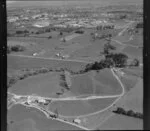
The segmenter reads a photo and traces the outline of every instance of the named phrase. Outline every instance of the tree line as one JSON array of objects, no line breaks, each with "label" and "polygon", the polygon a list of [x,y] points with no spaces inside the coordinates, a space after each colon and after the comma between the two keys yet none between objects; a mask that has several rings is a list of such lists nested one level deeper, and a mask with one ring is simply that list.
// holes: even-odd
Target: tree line
[{"label": "tree line", "polygon": [[131,110],[127,110],[127,111],[120,107],[119,107],[114,111],[113,112],[115,113],[124,115],[137,118],[143,119],[143,114],[138,112],[135,112]]}]

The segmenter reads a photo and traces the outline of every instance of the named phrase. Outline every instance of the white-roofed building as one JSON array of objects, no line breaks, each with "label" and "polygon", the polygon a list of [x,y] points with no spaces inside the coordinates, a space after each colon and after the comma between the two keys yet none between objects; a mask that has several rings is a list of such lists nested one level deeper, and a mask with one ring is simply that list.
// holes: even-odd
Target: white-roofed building
[{"label": "white-roofed building", "polygon": [[45,27],[50,25],[50,22],[48,21],[39,21],[35,23],[34,22],[33,26],[41,28],[39,27]]}]

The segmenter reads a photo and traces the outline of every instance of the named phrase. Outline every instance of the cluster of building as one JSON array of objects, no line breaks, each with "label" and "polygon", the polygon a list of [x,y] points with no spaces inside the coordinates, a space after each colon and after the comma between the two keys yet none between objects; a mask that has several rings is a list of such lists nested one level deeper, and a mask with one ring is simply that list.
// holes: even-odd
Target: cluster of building
[{"label": "cluster of building", "polygon": [[108,20],[104,19],[89,18],[75,17],[73,13],[69,14],[65,13],[59,13],[59,14],[43,12],[43,13],[38,12],[34,13],[29,11],[27,12],[25,12],[25,13],[18,16],[11,16],[7,18],[7,20],[9,23],[13,23],[17,22],[21,23],[28,22],[32,23],[32,26],[39,27],[45,27],[51,25],[54,27],[62,28],[73,27],[80,27],[91,28],[95,27],[99,25],[106,25],[111,23]]}]

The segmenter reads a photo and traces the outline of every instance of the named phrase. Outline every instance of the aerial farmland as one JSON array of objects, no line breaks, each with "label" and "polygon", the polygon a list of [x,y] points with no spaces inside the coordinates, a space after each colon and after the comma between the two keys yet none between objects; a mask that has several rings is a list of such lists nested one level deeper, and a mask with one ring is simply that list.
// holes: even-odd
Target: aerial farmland
[{"label": "aerial farmland", "polygon": [[108,0],[93,0],[93,3],[89,1],[52,1],[36,2],[28,1],[8,2],[7,13],[7,98],[7,131],[39,131],[62,130],[129,130],[143,130],[143,35],[143,23],[142,19],[143,15],[143,4],[141,0],[137,0],[135,6],[135,0],[121,0],[119,5],[117,0],[110,1]]}]

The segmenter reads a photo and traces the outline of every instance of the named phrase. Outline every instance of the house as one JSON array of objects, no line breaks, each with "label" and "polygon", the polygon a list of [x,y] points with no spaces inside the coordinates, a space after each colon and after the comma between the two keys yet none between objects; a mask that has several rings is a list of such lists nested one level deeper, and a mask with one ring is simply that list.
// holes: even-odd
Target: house
[{"label": "house", "polygon": [[74,118],[73,123],[78,124],[82,123],[81,122],[81,120],[79,119],[75,119]]},{"label": "house", "polygon": [[9,17],[8,16],[7,21],[11,23],[11,22],[15,22],[20,19],[16,16],[12,17],[14,16],[11,17]]},{"label": "house", "polygon": [[44,27],[49,26],[50,23],[47,21],[39,21],[35,23],[34,22],[33,26],[37,27],[41,28],[39,27]]}]

